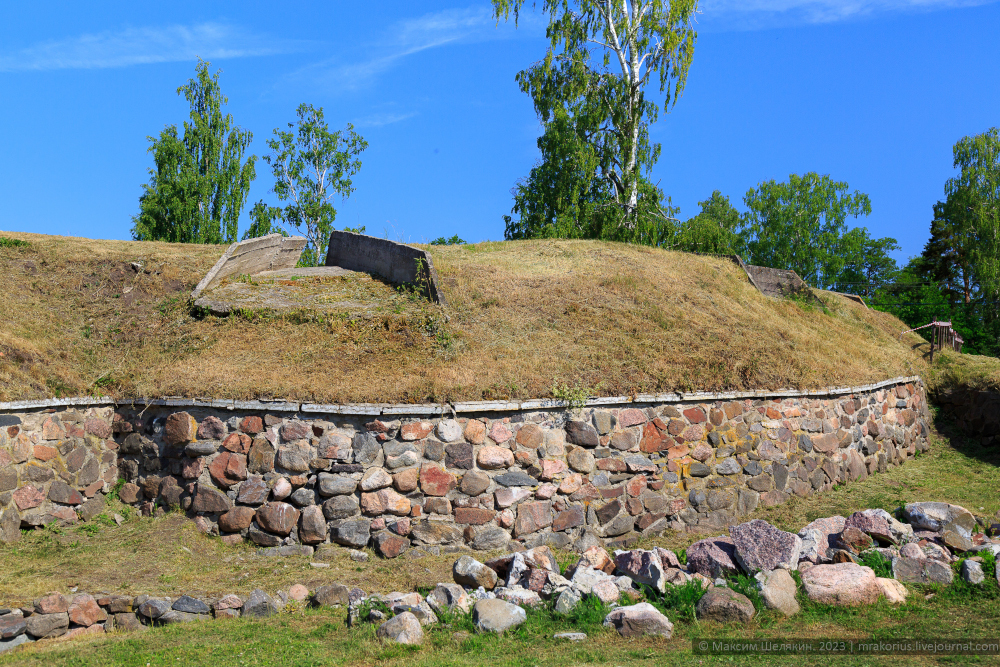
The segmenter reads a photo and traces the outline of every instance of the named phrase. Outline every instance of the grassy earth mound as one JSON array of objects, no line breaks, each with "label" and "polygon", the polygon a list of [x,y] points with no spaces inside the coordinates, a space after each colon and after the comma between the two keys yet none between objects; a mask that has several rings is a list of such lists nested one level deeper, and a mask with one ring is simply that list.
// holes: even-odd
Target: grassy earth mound
[{"label": "grassy earth mound", "polygon": [[597,397],[667,391],[803,388],[853,385],[924,372],[927,343],[912,333],[900,338],[904,323],[830,292],[817,292],[824,305],[767,298],[756,291],[739,268],[723,259],[615,243],[551,240],[429,247],[449,306],[442,308],[380,282],[323,297],[321,285],[301,281],[327,304],[350,300],[352,306],[281,313],[250,309],[224,319],[205,315],[190,306],[188,293],[225,250],[222,246],[111,241],[4,232],[3,236],[28,243],[0,247],[0,308],[6,315],[0,328],[0,401],[86,394],[236,398],[277,398],[321,402],[432,402],[543,397],[574,390]]}]

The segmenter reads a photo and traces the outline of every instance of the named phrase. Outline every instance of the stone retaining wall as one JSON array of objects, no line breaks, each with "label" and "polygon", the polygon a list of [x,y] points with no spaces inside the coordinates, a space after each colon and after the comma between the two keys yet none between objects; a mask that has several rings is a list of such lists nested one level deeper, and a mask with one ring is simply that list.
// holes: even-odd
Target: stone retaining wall
[{"label": "stone retaining wall", "polygon": [[13,411],[0,419],[18,423],[0,428],[0,535],[6,542],[18,538],[18,528],[85,519],[101,511],[104,496],[122,478],[118,497],[150,514],[179,505],[204,529],[232,542],[247,539],[263,547],[331,542],[356,548],[368,546],[391,558],[413,545],[465,544],[475,549],[506,548],[512,539],[525,545],[580,546],[601,539],[615,546],[666,529],[717,532],[763,505],[781,504],[791,495],[808,496],[898,465],[926,447],[929,429],[924,388],[919,378],[905,378],[862,391],[835,390],[825,397],[801,396],[683,401],[549,410],[529,409],[440,415],[447,407],[408,406],[415,414],[394,417],[378,406],[321,406],[244,404],[154,405]]},{"label": "stone retaining wall", "polygon": [[1000,394],[994,392],[957,390],[948,390],[938,393],[935,397],[943,412],[953,418],[960,429],[969,435],[981,437],[983,444],[988,446],[1000,441]]},{"label": "stone retaining wall", "polygon": [[86,520],[100,513],[104,505],[103,494],[113,487],[118,478],[117,460],[118,446],[112,436],[113,407],[92,407],[85,410],[52,408],[27,412],[0,414],[0,541],[11,543],[20,537],[20,528],[40,527],[54,521],[72,523],[81,518]]}]

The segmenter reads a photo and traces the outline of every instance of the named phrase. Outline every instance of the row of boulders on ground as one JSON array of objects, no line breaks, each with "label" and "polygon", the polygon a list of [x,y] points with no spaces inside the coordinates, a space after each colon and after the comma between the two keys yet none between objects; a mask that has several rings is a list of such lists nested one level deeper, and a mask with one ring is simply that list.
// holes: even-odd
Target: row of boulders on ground
[{"label": "row of boulders on ground", "polygon": [[230,618],[242,616],[263,617],[276,613],[285,605],[294,600],[304,600],[309,592],[302,586],[293,587],[273,598],[261,590],[256,590],[244,599],[231,593],[220,598],[202,599],[186,595],[175,598],[144,595],[92,595],[85,592],[66,595],[55,592],[40,598],[30,605],[12,609],[0,609],[0,652],[40,639],[68,638],[112,631],[132,631],[147,625],[165,625],[213,618]]},{"label": "row of boulders on ground", "polygon": [[[597,545],[586,550],[576,564],[561,574],[548,547],[517,552],[482,563],[467,555],[460,558],[452,568],[456,584],[441,584],[423,601],[414,593],[405,601],[398,597],[366,598],[352,607],[351,619],[382,622],[378,635],[408,644],[421,642],[420,626],[437,622],[431,611],[471,611],[478,630],[502,632],[525,621],[522,609],[554,599],[556,613],[568,613],[589,594],[613,608],[604,621],[624,636],[647,635],[671,636],[671,621],[649,602],[636,602],[652,589],[662,594],[671,586],[695,585],[703,591],[695,608],[696,618],[724,623],[747,623],[757,614],[753,601],[730,586],[733,574],[753,575],[756,591],[765,606],[788,616],[799,613],[799,587],[791,572],[798,570],[804,595],[814,602],[839,606],[860,606],[878,602],[903,603],[908,595],[906,583],[951,583],[952,562],[962,558],[961,578],[972,585],[984,584],[983,554],[997,555],[1000,544],[975,528],[983,523],[962,507],[943,503],[912,503],[899,511],[905,523],[881,509],[813,521],[796,536],[757,519],[731,528],[730,535],[698,542],[686,551],[686,563],[675,552],[660,548],[607,552]],[[893,578],[879,577],[864,563],[869,553],[892,564]],[[386,605],[381,611],[370,606],[375,599]],[[396,615],[385,621],[386,610]]]},{"label": "row of boulders on ground", "polygon": [[[216,618],[272,615],[290,603],[347,607],[349,625],[379,623],[378,635],[392,641],[417,645],[423,641],[424,627],[438,623],[442,615],[470,612],[477,631],[502,633],[526,621],[526,609],[549,602],[557,613],[568,614],[589,595],[611,608],[604,622],[623,636],[652,635],[671,637],[673,625],[652,603],[670,587],[690,586],[700,595],[695,610],[698,619],[727,623],[750,621],[757,613],[753,600],[733,588],[734,575],[745,574],[754,578],[755,593],[766,607],[788,616],[799,612],[799,586],[791,572],[798,570],[804,595],[816,603],[855,607],[884,600],[899,604],[907,599],[906,583],[952,583],[952,564],[961,559],[960,576],[971,585],[986,584],[982,562],[1000,552],[1000,541],[980,529],[995,534],[1000,525],[987,526],[961,506],[933,503],[912,503],[898,511],[899,519],[884,510],[865,510],[848,516],[816,519],[794,535],[759,519],[731,527],[729,535],[701,540],[679,554],[664,548],[620,550],[610,554],[598,544],[588,547],[571,567],[561,570],[551,549],[546,546],[506,554],[483,563],[466,554],[453,563],[453,583],[440,583],[425,597],[418,593],[371,594],[339,584],[324,585],[311,592],[299,584],[273,597],[258,589],[245,598],[232,595],[211,599],[111,595],[105,596],[49,594],[25,608],[0,610],[0,651],[29,641]],[[872,557],[891,564],[893,578],[879,577],[865,564]]]},{"label": "row of boulders on ground", "polygon": [[[86,593],[61,594],[54,592],[35,600],[32,604],[18,608],[0,608],[0,653],[22,644],[44,639],[67,639],[80,636],[116,631],[129,632],[148,626],[168,625],[210,619],[248,617],[262,618],[275,614],[289,606],[303,605],[309,598],[309,591],[303,585],[294,585],[286,591],[280,591],[273,597],[259,589],[244,597],[232,594],[212,598],[194,597],[186,594],[176,597],[141,595],[93,595]],[[318,600],[347,604],[349,595],[359,598],[365,595],[359,590],[349,591],[343,587],[336,587],[337,596],[332,596],[329,590],[318,591],[312,600],[318,605]]]},{"label": "row of boulders on ground", "polygon": [[929,583],[950,584],[953,578],[952,563],[963,558],[962,576],[972,583],[982,582],[981,569],[982,552],[1000,553],[1000,542],[986,534],[1000,532],[1000,524],[988,524],[960,506],[936,502],[910,503],[897,511],[899,519],[883,509],[870,509],[854,513],[849,517],[835,516],[813,520],[796,534],[782,531],[761,520],[756,520],[730,528],[730,535],[704,539],[692,545],[687,551],[687,570],[715,578],[738,573],[754,575],[759,572],[780,569],[801,571],[804,582],[828,570],[824,568],[813,571],[817,567],[836,564],[860,564],[874,557],[890,564],[894,580],[905,583]]}]

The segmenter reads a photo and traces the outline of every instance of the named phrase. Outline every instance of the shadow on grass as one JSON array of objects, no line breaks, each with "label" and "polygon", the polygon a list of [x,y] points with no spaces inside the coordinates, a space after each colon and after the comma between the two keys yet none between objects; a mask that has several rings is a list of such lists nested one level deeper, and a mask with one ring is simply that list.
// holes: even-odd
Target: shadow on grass
[{"label": "shadow on grass", "polygon": [[1000,442],[995,442],[991,445],[983,445],[983,437],[966,432],[958,427],[953,416],[939,406],[934,406],[932,421],[934,428],[940,436],[946,439],[951,448],[964,456],[995,466],[1000,466]]}]

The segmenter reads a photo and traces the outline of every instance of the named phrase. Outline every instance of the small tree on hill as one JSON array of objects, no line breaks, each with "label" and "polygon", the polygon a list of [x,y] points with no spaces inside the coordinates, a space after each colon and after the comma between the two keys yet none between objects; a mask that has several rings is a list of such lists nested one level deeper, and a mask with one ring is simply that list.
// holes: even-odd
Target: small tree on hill
[{"label": "small tree on hill", "polygon": [[140,198],[140,213],[133,218],[133,239],[196,243],[228,243],[236,240],[239,216],[245,204],[255,173],[256,156],[250,155],[244,162],[244,156],[252,140],[252,133],[234,125],[231,115],[221,113],[228,101],[218,85],[219,73],[209,74],[209,62],[199,61],[195,78],[177,90],[190,104],[190,120],[184,122],[182,135],[174,124],[166,127],[158,138],[148,137],[156,166],[149,170],[150,180]]},{"label": "small tree on hill", "polygon": [[289,202],[285,207],[271,207],[259,202],[251,213],[252,225],[246,236],[259,236],[276,231],[272,222],[279,218],[291,230],[306,237],[309,241],[300,260],[301,266],[317,266],[324,262],[323,252],[327,245],[337,212],[330,201],[336,196],[346,199],[354,190],[352,178],[361,168],[359,155],[369,146],[349,122],[344,130],[331,132],[324,118],[323,109],[302,103],[297,110],[298,122],[288,124],[289,131],[273,130],[274,137],[267,142],[272,153],[263,158],[271,167],[276,182],[272,190],[279,200]]},{"label": "small tree on hill", "polygon": [[[639,0],[617,4],[607,0],[544,0],[539,3],[548,16],[549,47],[544,59],[516,75],[522,91],[529,94],[545,130],[538,143],[543,159],[514,190],[515,202],[512,212],[520,219],[506,216],[506,238],[566,237],[599,238],[658,245],[670,234],[672,209],[661,210],[662,193],[647,178],[660,153],[660,146],[650,141],[649,125],[656,121],[661,100],[665,112],[681,96],[693,56],[696,38],[694,21],[698,0]],[[495,18],[517,17],[526,0],[492,0]],[[658,78],[660,95],[646,95]]]},{"label": "small tree on hill", "polygon": [[728,197],[717,190],[712,193],[709,199],[699,202],[702,211],[696,216],[687,220],[679,226],[677,233],[670,246],[677,250],[715,254],[743,254],[745,250],[743,240],[739,234],[741,219],[740,213],[732,206]]}]

